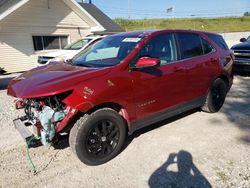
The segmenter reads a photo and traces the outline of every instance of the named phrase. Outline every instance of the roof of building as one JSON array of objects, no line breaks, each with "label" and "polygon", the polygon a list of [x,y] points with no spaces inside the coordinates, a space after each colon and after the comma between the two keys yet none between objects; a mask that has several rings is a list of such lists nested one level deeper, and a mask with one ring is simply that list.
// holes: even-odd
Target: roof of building
[{"label": "roof of building", "polygon": [[98,8],[93,4],[87,3],[78,3],[93,17],[105,28],[105,32],[123,32],[124,30],[117,24],[112,20]]},{"label": "roof of building", "polygon": [[[88,18],[98,25],[99,27],[96,32],[111,33],[121,32],[124,31],[119,25],[114,22],[105,14],[93,4],[85,3],[79,3],[79,4],[74,0],[63,0],[63,1],[68,3],[71,7],[75,7],[74,8],[73,10],[77,10],[79,14],[85,13],[86,14],[91,18]],[[31,0],[0,0],[0,21],[20,7],[26,3],[30,1]]]},{"label": "roof of building", "polygon": [[0,14],[4,12],[13,6],[17,4],[17,3],[21,1],[22,0],[0,0]]}]

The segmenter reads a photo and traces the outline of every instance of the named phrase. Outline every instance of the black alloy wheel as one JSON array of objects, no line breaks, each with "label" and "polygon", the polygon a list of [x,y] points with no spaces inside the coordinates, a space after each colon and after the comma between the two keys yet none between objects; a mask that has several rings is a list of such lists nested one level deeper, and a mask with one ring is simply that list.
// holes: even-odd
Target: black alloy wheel
[{"label": "black alloy wheel", "polygon": [[214,82],[207,96],[205,103],[201,108],[203,111],[211,113],[214,113],[219,111],[223,105],[225,100],[228,89],[227,89],[228,87],[224,80],[220,79],[222,78],[217,78]]},{"label": "black alloy wheel", "polygon": [[110,120],[101,120],[94,125],[92,129],[89,130],[86,141],[86,147],[89,153],[94,157],[98,158],[102,158],[106,157],[112,153],[115,149],[118,143],[120,135],[120,132],[118,127],[114,121]]},{"label": "black alloy wheel", "polygon": [[214,108],[219,110],[222,106],[224,102],[226,94],[226,89],[225,84],[221,83],[216,84],[212,89],[211,92],[212,97],[212,101]]},{"label": "black alloy wheel", "polygon": [[85,114],[84,116],[80,117],[71,130],[69,140],[70,146],[73,151],[80,160],[84,163],[88,165],[99,165],[104,163],[114,158],[121,150],[125,140],[126,136],[126,125],[125,121],[119,113],[112,109],[108,108],[104,108],[96,111],[90,114]]}]

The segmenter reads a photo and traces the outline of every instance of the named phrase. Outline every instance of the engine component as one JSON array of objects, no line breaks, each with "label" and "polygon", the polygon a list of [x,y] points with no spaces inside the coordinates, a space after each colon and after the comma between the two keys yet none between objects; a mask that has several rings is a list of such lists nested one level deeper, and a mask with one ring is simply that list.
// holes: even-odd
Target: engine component
[{"label": "engine component", "polygon": [[20,99],[18,99],[14,101],[15,103],[15,107],[16,109],[20,109],[24,108],[24,100]]},{"label": "engine component", "polygon": [[38,112],[38,118],[40,121],[42,126],[41,135],[41,141],[44,146],[50,146],[53,138],[54,138],[55,134],[55,123],[61,120],[65,117],[66,113],[66,112],[62,110],[60,111],[56,111],[51,108],[47,106],[43,106],[42,110]]}]

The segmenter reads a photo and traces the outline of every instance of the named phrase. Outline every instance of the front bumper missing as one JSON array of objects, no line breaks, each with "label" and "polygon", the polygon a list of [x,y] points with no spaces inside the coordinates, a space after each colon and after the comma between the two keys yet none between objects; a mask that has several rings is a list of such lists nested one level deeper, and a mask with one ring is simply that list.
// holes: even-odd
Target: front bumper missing
[{"label": "front bumper missing", "polygon": [[16,119],[13,121],[14,125],[14,126],[18,131],[23,138],[24,139],[27,141],[29,139],[34,136],[25,125],[21,120],[22,119]]},{"label": "front bumper missing", "polygon": [[38,138],[32,133],[30,131],[23,122],[20,118],[19,119],[15,119],[14,122],[13,120],[14,126],[28,145],[28,147],[37,147],[41,145],[40,139]]}]

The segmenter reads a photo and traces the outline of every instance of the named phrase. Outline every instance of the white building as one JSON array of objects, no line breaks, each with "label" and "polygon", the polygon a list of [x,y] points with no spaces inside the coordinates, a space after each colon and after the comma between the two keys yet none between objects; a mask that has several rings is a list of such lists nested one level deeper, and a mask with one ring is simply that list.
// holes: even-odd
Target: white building
[{"label": "white building", "polygon": [[78,3],[74,0],[0,0],[0,67],[9,72],[19,72],[31,69],[36,66],[37,56],[44,50],[64,48],[63,47],[67,44],[75,41],[91,33],[110,33],[124,31],[93,4],[82,3]]}]

